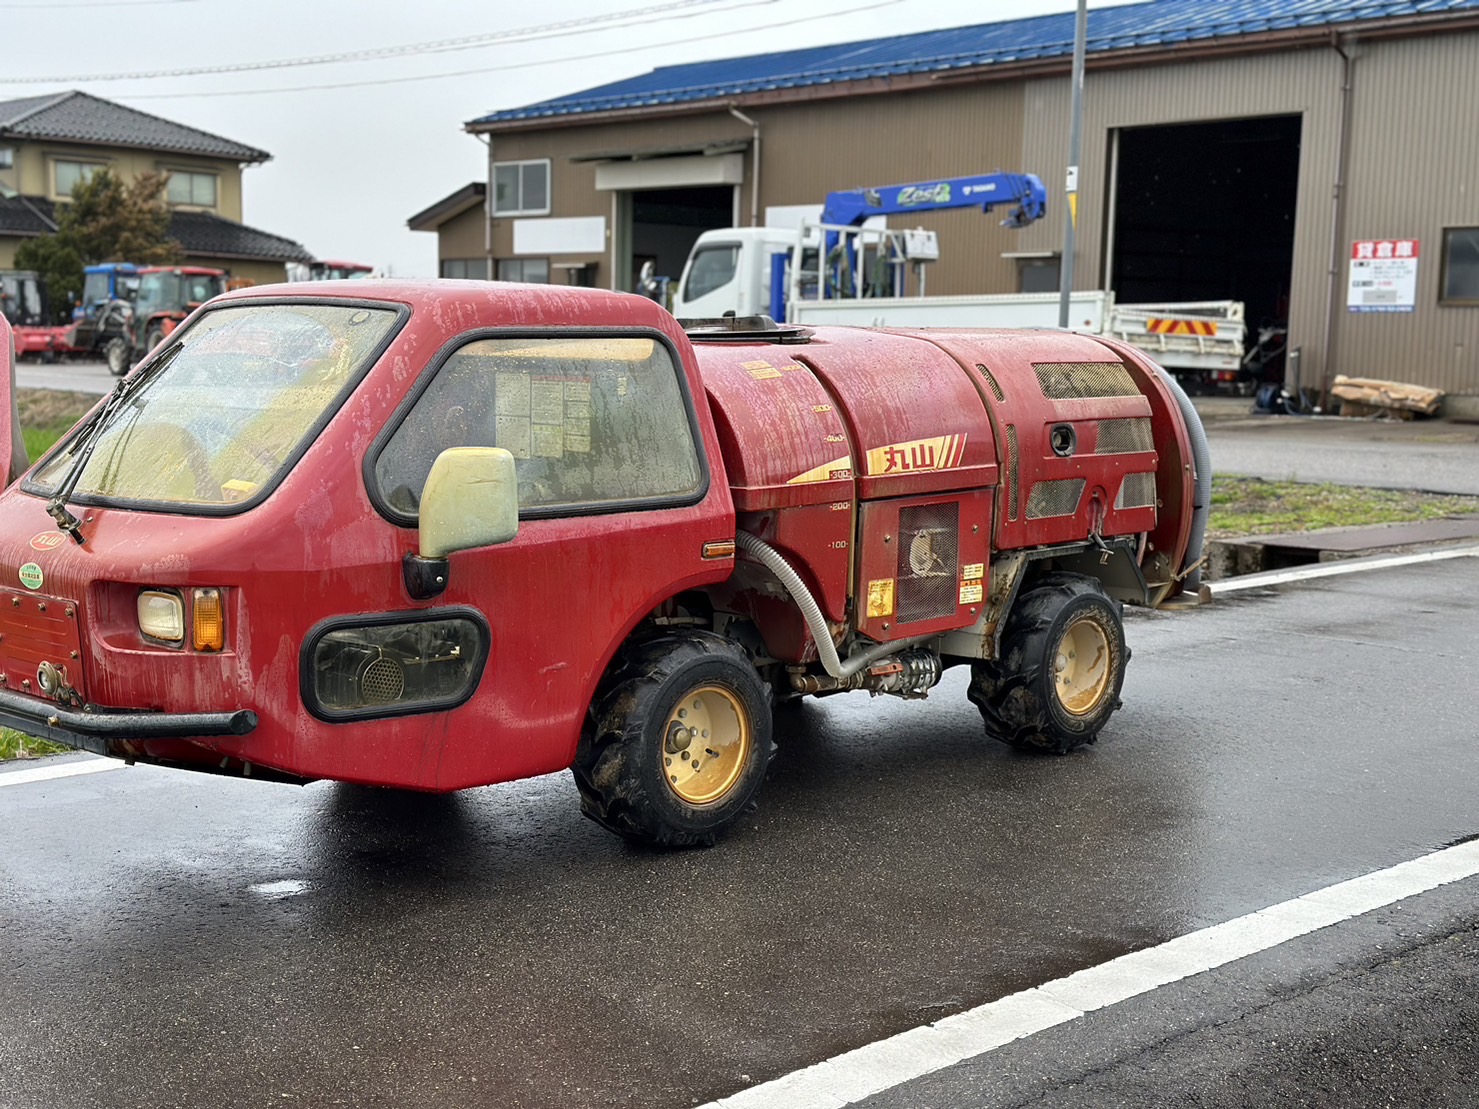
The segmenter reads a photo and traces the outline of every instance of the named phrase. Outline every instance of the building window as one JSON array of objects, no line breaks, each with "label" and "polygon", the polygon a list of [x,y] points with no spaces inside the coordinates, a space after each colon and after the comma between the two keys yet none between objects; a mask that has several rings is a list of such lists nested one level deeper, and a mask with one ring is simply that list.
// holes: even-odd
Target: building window
[{"label": "building window", "polygon": [[217,202],[217,178],[215,174],[170,170],[167,191],[168,202],[172,205],[214,208]]},{"label": "building window", "polygon": [[1449,228],[1444,230],[1443,260],[1440,287],[1440,303],[1479,305],[1479,228]]},{"label": "building window", "polygon": [[527,259],[500,259],[497,263],[497,280],[504,281],[534,283],[550,283],[550,268],[548,259],[540,258]]},{"label": "building window", "polygon": [[0,170],[8,170],[14,167],[14,150],[10,147],[0,147]]},{"label": "building window", "polygon": [[534,215],[547,214],[550,210],[550,160],[496,163],[494,168],[495,196],[494,215]]},{"label": "building window", "polygon": [[74,188],[80,183],[87,181],[95,173],[104,168],[99,164],[59,160],[54,163],[54,173],[55,195],[61,197],[70,197]]},{"label": "building window", "polygon": [[440,276],[444,278],[486,280],[488,276],[488,264],[486,259],[482,258],[472,259],[443,259],[440,264]]}]

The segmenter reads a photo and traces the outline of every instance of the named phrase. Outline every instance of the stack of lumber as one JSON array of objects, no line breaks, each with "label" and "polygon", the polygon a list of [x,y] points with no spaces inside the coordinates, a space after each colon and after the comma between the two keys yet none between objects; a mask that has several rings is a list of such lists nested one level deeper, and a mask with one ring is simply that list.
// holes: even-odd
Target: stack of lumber
[{"label": "stack of lumber", "polygon": [[1410,420],[1415,413],[1430,416],[1437,412],[1444,394],[1441,390],[1392,381],[1336,375],[1331,390],[1333,396],[1341,401],[1340,413],[1344,416],[1362,416],[1383,415]]}]

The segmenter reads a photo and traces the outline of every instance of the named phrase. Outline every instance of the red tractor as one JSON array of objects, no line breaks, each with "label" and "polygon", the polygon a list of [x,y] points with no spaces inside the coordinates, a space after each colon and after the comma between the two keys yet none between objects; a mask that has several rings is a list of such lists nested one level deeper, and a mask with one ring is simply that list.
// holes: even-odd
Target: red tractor
[{"label": "red tractor", "polygon": [[1210,476],[1200,424],[1175,383],[1132,346],[1072,333],[778,328],[763,318],[683,326],[647,298],[592,290],[477,282],[402,283],[232,292],[205,305],[0,500],[0,725],[126,760],[297,783],[322,778],[443,792],[572,768],[585,813],[618,834],[661,845],[707,844],[751,806],[771,759],[774,703],[853,690],[922,699],[949,667],[965,666],[989,736],[1030,751],[1065,752],[1093,742],[1117,710],[1128,656],[1120,604],[1156,605],[1194,585]]},{"label": "red tractor", "polygon": [[222,270],[198,267],[142,267],[138,272],[139,284],[129,331],[135,358],[153,349],[191,312],[207,301],[227,290],[228,275]]}]

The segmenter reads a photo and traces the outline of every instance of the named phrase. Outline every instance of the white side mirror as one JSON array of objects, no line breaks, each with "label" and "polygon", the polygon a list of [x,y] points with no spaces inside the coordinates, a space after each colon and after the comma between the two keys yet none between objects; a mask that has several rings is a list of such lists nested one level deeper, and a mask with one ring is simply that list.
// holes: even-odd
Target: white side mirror
[{"label": "white side mirror", "polygon": [[518,527],[518,494],[515,462],[511,452],[501,448],[479,447],[458,447],[445,450],[434,460],[423,491],[419,509],[419,554],[424,559],[440,559],[455,551],[504,543],[516,537]]}]

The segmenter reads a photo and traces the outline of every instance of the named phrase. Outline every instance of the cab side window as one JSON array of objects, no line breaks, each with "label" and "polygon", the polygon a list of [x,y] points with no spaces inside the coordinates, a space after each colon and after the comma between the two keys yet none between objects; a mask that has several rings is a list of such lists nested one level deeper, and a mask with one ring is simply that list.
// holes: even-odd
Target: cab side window
[{"label": "cab side window", "polygon": [[609,511],[616,505],[682,501],[702,495],[704,476],[674,361],[667,347],[653,338],[618,337],[484,338],[461,347],[443,365],[375,460],[374,473],[380,496],[397,513],[415,515],[430,466],[441,451],[458,446],[497,446],[508,450],[516,460],[521,510]]}]

